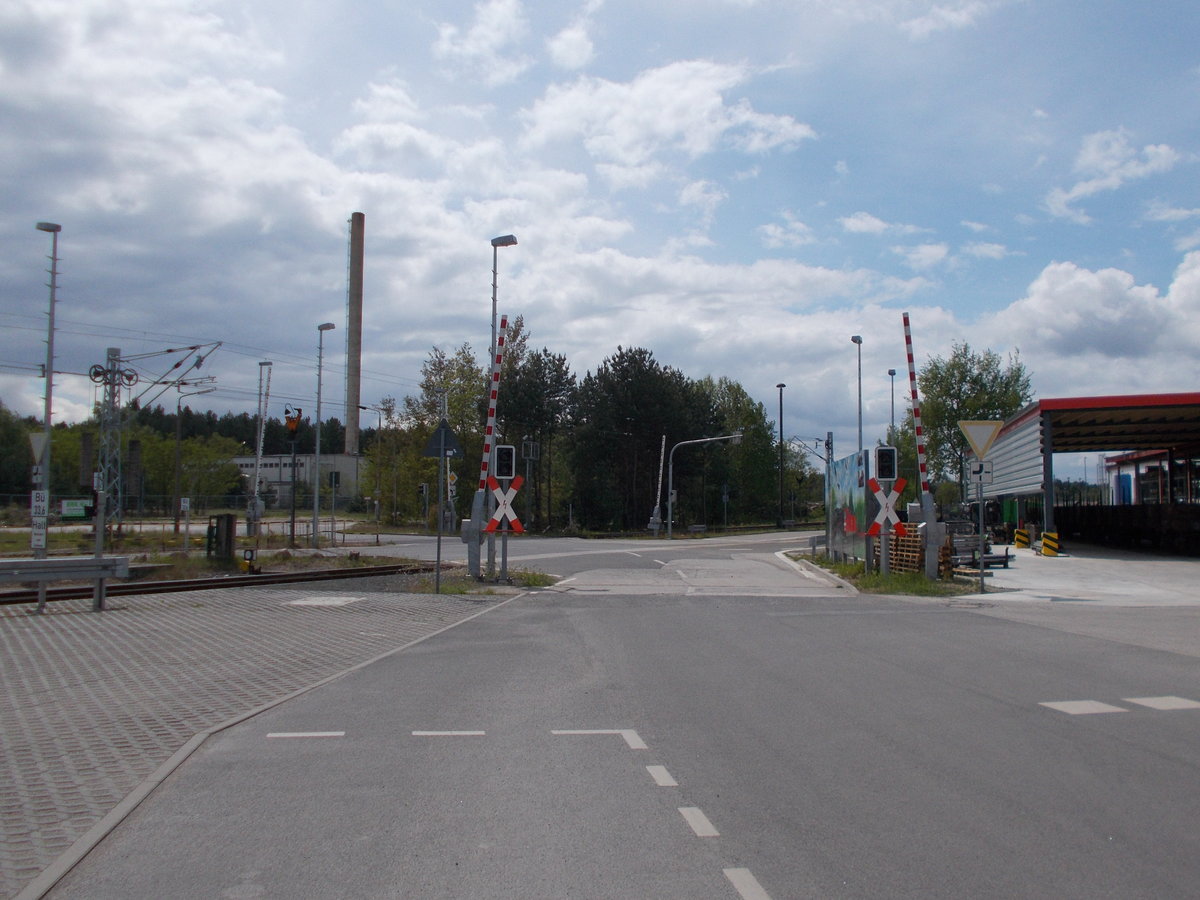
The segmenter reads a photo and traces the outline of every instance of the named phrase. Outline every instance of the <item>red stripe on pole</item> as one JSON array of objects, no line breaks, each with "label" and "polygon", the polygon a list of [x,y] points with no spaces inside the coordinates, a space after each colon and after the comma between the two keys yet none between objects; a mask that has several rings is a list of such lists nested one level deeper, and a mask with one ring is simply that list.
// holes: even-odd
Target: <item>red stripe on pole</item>
[{"label": "red stripe on pole", "polygon": [[507,315],[501,317],[497,335],[497,339],[491,374],[491,388],[487,420],[485,428],[485,439],[482,455],[478,489],[482,491],[486,487],[492,447],[491,439],[494,433],[498,395],[498,389],[507,325]]},{"label": "red stripe on pole", "polygon": [[915,364],[915,354],[913,348],[909,312],[902,313],[912,401],[911,405],[914,424],[914,432],[917,442],[918,467],[921,477],[921,504],[927,510],[932,510],[932,499],[928,481],[925,444],[922,442],[923,434]]}]

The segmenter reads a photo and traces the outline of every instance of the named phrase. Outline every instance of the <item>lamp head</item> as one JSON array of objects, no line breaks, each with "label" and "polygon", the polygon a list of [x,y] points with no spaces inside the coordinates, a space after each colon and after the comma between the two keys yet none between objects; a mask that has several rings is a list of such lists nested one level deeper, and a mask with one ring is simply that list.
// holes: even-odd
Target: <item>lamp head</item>
[{"label": "lamp head", "polygon": [[852,342],[860,346],[863,342],[861,335],[854,335],[850,338]]},{"label": "lamp head", "polygon": [[888,368],[888,375],[894,377],[896,374],[896,369],[892,368]]},{"label": "lamp head", "polygon": [[517,240],[514,235],[510,234],[496,237],[491,240],[492,247],[503,247],[512,246],[517,244]]},{"label": "lamp head", "polygon": [[46,232],[56,233],[61,231],[61,225],[49,222],[38,222],[36,225],[36,229]]},{"label": "lamp head", "polygon": [[775,386],[779,389],[782,389],[786,387],[786,384],[782,383],[779,383]]},{"label": "lamp head", "polygon": [[327,322],[319,325],[318,330],[323,332],[335,329],[336,325],[331,322]]}]

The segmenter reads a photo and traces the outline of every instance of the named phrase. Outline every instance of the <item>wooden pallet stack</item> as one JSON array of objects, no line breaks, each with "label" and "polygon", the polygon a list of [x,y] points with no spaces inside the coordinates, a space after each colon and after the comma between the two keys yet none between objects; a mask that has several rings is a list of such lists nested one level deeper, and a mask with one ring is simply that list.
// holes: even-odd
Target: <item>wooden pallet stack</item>
[{"label": "wooden pallet stack", "polygon": [[[920,534],[893,535],[889,539],[889,561],[890,571],[894,573],[919,572],[924,572],[923,538]],[[880,538],[877,536],[873,538],[875,559],[881,558]]]}]

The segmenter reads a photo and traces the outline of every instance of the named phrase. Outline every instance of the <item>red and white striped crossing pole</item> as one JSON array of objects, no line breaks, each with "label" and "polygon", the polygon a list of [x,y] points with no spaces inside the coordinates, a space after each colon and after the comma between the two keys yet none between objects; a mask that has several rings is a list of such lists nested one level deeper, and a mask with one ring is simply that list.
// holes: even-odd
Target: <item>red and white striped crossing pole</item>
[{"label": "red and white striped crossing pole", "polygon": [[922,423],[909,314],[909,312],[903,312],[903,322],[911,392],[911,405],[914,422],[914,431],[920,479],[920,502],[927,521],[932,522],[934,518],[933,502],[928,479],[926,446]]},{"label": "red and white striped crossing pole", "polygon": [[500,319],[500,329],[498,333],[492,363],[487,415],[482,453],[480,477],[478,491],[486,488],[495,440],[495,429],[498,389],[507,325],[507,315]]}]

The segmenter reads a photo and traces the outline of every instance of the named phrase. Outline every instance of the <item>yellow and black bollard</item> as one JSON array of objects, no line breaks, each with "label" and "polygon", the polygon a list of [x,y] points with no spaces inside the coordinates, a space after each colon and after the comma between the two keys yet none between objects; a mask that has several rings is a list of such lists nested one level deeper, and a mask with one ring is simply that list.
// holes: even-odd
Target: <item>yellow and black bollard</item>
[{"label": "yellow and black bollard", "polygon": [[1059,536],[1057,532],[1045,532],[1042,536],[1042,556],[1058,556],[1061,550],[1059,540]]}]

